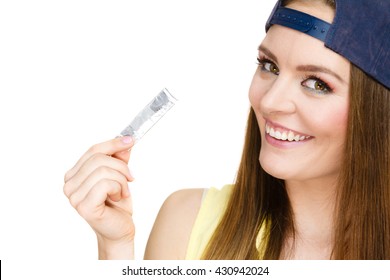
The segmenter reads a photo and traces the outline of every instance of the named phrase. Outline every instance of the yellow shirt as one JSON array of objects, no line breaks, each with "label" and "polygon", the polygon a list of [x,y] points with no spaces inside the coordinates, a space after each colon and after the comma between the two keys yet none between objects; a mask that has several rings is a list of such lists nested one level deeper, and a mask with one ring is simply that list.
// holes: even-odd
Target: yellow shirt
[{"label": "yellow shirt", "polygon": [[186,260],[198,260],[201,258],[202,254],[219,222],[222,217],[231,192],[233,188],[233,185],[225,185],[221,190],[214,188],[210,188],[207,192],[203,199],[199,212],[196,219],[191,233],[186,255]]},{"label": "yellow shirt", "polygon": [[[221,219],[223,215],[232,190],[233,190],[234,185],[225,185],[221,190],[214,188],[210,188],[204,196],[199,212],[197,216],[191,233],[185,260],[199,260],[201,257],[206,247]],[[256,244],[258,249],[262,239],[265,229],[262,227],[257,237]]]}]

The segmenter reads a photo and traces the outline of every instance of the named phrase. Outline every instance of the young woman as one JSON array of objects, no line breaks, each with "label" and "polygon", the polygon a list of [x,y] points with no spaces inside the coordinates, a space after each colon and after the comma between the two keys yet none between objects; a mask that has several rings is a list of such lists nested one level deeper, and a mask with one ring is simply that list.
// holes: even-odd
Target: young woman
[{"label": "young woman", "polygon": [[[243,154],[235,185],[227,185],[221,190],[188,189],[176,192],[167,199],[161,209],[151,233],[145,255],[145,259],[390,259],[390,20],[390,3],[385,0],[295,0],[291,1],[278,1],[267,24],[267,35],[259,47],[258,66],[248,93],[251,105]],[[98,239],[99,257],[103,259],[133,258],[133,242],[135,229],[132,219],[132,208],[127,183],[133,179],[127,167],[133,142],[130,137],[122,137],[93,146],[65,176],[64,191],[71,203],[95,230]]]}]

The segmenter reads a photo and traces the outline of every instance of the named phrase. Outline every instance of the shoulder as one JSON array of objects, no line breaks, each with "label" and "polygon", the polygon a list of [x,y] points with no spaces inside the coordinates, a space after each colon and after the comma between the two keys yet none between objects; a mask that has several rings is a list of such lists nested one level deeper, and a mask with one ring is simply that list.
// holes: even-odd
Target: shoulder
[{"label": "shoulder", "polygon": [[204,189],[184,189],[175,192],[168,197],[163,204],[158,214],[147,243],[145,254],[145,259],[184,259],[186,252],[193,225],[195,221],[201,205]]}]

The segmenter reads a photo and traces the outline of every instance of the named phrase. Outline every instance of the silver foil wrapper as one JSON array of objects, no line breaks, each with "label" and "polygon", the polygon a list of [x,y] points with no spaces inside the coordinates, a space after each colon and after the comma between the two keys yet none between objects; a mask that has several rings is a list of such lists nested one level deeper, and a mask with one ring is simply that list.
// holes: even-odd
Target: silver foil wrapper
[{"label": "silver foil wrapper", "polygon": [[120,134],[122,136],[132,136],[135,142],[139,141],[164,115],[174,106],[177,100],[165,87],[153,100],[142,109],[132,121]]}]

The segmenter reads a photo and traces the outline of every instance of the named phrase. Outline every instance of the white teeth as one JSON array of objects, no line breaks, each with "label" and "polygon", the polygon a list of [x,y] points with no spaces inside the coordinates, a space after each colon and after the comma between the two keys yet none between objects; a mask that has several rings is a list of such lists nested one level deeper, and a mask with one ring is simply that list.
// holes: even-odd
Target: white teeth
[{"label": "white teeth", "polygon": [[273,128],[271,128],[269,134],[270,136],[275,137],[275,132]]},{"label": "white teeth", "polygon": [[291,142],[294,141],[299,142],[297,141],[302,141],[306,139],[310,138],[310,136],[305,136],[295,135],[294,132],[291,131],[287,132],[285,131],[281,132],[271,127],[267,124],[266,125],[265,129],[267,134],[268,134],[272,137],[277,139],[280,140],[286,141],[287,140]]},{"label": "white teeth", "polygon": [[290,142],[294,140],[294,133],[291,131],[289,131],[288,136],[288,141],[290,141]]}]

